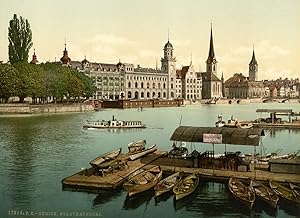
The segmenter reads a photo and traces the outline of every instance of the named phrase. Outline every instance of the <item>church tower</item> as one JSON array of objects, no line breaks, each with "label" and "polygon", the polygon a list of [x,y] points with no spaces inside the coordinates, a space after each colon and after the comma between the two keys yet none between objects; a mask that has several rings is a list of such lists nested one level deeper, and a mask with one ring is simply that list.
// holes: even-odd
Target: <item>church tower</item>
[{"label": "church tower", "polygon": [[255,55],[254,48],[253,51],[252,58],[249,64],[249,80],[252,81],[257,81],[258,79],[258,64],[256,60]]},{"label": "church tower", "polygon": [[217,61],[215,55],[213,43],[213,38],[212,27],[211,25],[211,29],[210,42],[209,53],[208,58],[206,62],[206,72],[215,74],[217,77]]},{"label": "church tower", "polygon": [[168,82],[167,86],[168,90],[168,94],[167,98],[174,98],[176,93],[175,85],[176,79],[176,59],[173,55],[173,53],[174,49],[172,44],[170,42],[168,36],[168,40],[164,47],[163,52],[164,50],[164,56],[165,57],[161,58],[161,69],[163,72],[168,74]]},{"label": "church tower", "polygon": [[72,61],[71,60],[68,55],[68,52],[66,48],[66,42],[65,44],[65,48],[63,52],[63,57],[60,59],[63,65],[70,65],[68,64]]}]

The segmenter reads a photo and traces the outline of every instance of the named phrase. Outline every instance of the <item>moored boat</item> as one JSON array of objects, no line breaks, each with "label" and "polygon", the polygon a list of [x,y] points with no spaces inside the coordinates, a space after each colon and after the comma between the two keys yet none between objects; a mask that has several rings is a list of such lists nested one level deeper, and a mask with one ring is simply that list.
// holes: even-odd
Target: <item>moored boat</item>
[{"label": "moored boat", "polygon": [[240,201],[249,208],[252,209],[253,205],[255,201],[255,194],[251,191],[249,187],[248,187],[239,180],[237,178],[231,177],[228,184],[229,189],[232,194],[234,198]]},{"label": "moored boat", "polygon": [[300,200],[300,187],[292,183],[289,183],[289,185],[291,189],[292,190],[295,197]]},{"label": "moored boat", "polygon": [[276,208],[279,200],[279,198],[275,192],[272,189],[257,181],[251,180],[250,185],[250,189],[255,193],[258,198],[265,202],[273,208]]},{"label": "moored boat", "polygon": [[116,120],[114,116],[112,120],[103,120],[91,121],[87,120],[86,123],[84,123],[83,127],[86,128],[146,128],[146,125],[141,122],[143,121],[130,121],[120,120]]},{"label": "moored boat", "polygon": [[144,170],[138,174],[134,176],[127,181],[123,184],[124,189],[128,192],[128,195],[129,197],[145,191],[150,189],[154,187],[162,177],[162,171],[160,167],[158,166],[156,166],[151,168],[148,170]]},{"label": "moored boat", "polygon": [[295,197],[294,193],[293,193],[292,189],[290,189],[284,186],[277,182],[270,180],[269,183],[270,187],[274,190],[277,195],[283,199],[286,200],[291,203],[295,204],[300,204],[300,199]]},{"label": "moored boat", "polygon": [[138,140],[136,141],[130,142],[128,145],[128,153],[137,153],[145,150],[146,140]]},{"label": "moored boat", "polygon": [[173,191],[175,195],[175,199],[178,200],[183,198],[193,193],[196,189],[199,183],[199,177],[197,173],[194,173],[186,177],[173,186]]},{"label": "moored boat", "polygon": [[90,165],[94,167],[95,168],[104,168],[108,166],[112,163],[114,162],[121,152],[121,148],[119,148],[119,149],[108,152],[99,156],[91,161],[90,160]]},{"label": "moored boat", "polygon": [[176,184],[180,181],[182,177],[181,178],[180,172],[177,172],[165,178],[157,183],[154,188],[155,192],[155,197],[157,197],[167,192],[171,191],[175,184]]},{"label": "moored boat", "polygon": [[155,152],[157,149],[155,148],[156,146],[155,144],[153,145],[147,149],[143,151],[133,154],[132,153],[129,157],[131,161],[132,159],[132,161],[137,159],[148,154]]}]

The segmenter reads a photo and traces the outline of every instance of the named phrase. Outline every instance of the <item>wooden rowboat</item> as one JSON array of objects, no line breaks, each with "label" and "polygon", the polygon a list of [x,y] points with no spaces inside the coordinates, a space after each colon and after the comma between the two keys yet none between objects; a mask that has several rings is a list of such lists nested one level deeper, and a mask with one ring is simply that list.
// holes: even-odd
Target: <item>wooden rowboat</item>
[{"label": "wooden rowboat", "polygon": [[251,180],[250,185],[250,189],[255,193],[258,198],[265,202],[273,208],[276,208],[279,200],[279,198],[275,192],[270,188],[257,181]]},{"label": "wooden rowboat", "polygon": [[251,191],[249,187],[248,187],[239,180],[236,178],[231,177],[228,184],[229,189],[232,194],[234,198],[240,201],[244,204],[249,208],[252,209],[255,199],[255,194]]},{"label": "wooden rowboat", "polygon": [[133,154],[129,156],[130,160],[135,160],[141,157],[154,152],[158,149],[154,148],[157,146],[155,144],[153,145],[147,149],[143,151],[139,152],[135,154]]},{"label": "wooden rowboat", "polygon": [[111,164],[116,161],[116,159],[121,152],[121,148],[118,149],[113,151],[111,151],[106,153],[94,159],[89,164],[95,168],[103,168],[107,167]]},{"label": "wooden rowboat", "polygon": [[197,173],[195,173],[186,177],[182,180],[178,182],[178,183],[174,185],[173,190],[173,191],[175,195],[175,199],[178,200],[183,198],[189,195],[195,191],[199,183],[199,177]]},{"label": "wooden rowboat", "polygon": [[289,185],[291,189],[292,190],[294,195],[296,198],[296,199],[300,200],[300,187],[292,183],[289,183]]},{"label": "wooden rowboat", "polygon": [[270,180],[269,183],[270,187],[275,191],[275,193],[283,199],[288,201],[294,204],[300,204],[300,199],[295,197],[294,192],[290,189],[284,186],[277,182]]},{"label": "wooden rowboat", "polygon": [[162,176],[162,171],[160,167],[159,166],[155,166],[148,170],[144,170],[138,174],[132,177],[127,181],[123,184],[124,189],[128,192],[128,195],[129,197],[139,193],[143,192],[152,188],[158,183]]},{"label": "wooden rowboat", "polygon": [[181,178],[180,172],[176,172],[178,173],[175,173],[157,183],[154,188],[155,192],[155,197],[157,197],[167,192],[171,191],[175,184],[176,184],[180,181],[182,177]]}]

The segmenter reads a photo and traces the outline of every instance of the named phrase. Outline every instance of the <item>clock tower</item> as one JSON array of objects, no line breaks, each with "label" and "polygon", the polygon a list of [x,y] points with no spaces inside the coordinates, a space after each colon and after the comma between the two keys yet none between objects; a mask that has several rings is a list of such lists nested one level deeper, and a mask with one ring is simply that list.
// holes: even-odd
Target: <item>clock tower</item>
[{"label": "clock tower", "polygon": [[161,68],[162,72],[168,74],[167,89],[167,97],[168,99],[173,98],[175,98],[176,91],[175,87],[176,79],[176,59],[177,58],[173,57],[173,53],[174,49],[172,44],[168,41],[165,45],[163,50],[164,52],[164,56],[165,57],[161,58]]},{"label": "clock tower", "polygon": [[254,48],[253,51],[252,58],[249,64],[249,80],[252,81],[257,81],[258,79],[258,64],[256,60],[255,55]]}]

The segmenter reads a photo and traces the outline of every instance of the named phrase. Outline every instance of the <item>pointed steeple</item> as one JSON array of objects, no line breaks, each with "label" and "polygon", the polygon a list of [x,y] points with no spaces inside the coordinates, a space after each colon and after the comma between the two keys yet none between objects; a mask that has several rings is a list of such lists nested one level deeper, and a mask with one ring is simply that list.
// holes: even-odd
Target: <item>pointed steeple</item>
[{"label": "pointed steeple", "polygon": [[222,72],[221,81],[224,82],[223,70]]},{"label": "pointed steeple", "polygon": [[217,63],[218,63],[215,56],[213,41],[212,24],[211,22],[211,28],[210,39],[209,52],[208,57],[206,63],[206,72],[213,73],[213,74],[217,75]]},{"label": "pointed steeple", "polygon": [[34,53],[32,57],[33,57],[31,62],[29,63],[33,64],[37,64],[38,62],[37,57],[35,53],[35,49],[34,48]]},{"label": "pointed steeple", "polygon": [[210,40],[210,44],[209,51],[208,60],[211,59],[211,60],[215,59],[215,55],[214,51],[213,40],[212,25],[211,23],[211,31]]},{"label": "pointed steeple", "polygon": [[249,65],[257,65],[257,62],[255,56],[254,48],[253,47],[253,52],[251,61],[250,61]]},{"label": "pointed steeple", "polygon": [[68,55],[68,52],[66,48],[66,41],[65,44],[65,50],[63,52],[63,57],[60,59],[63,65],[64,63],[65,65],[69,64],[69,63],[71,60]]}]

